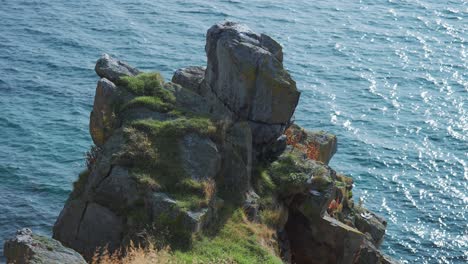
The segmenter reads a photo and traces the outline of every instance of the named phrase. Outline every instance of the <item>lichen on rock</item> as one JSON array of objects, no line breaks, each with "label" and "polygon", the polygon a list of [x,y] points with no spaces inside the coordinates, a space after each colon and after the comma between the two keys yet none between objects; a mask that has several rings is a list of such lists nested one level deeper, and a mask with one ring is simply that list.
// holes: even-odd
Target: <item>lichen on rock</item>
[{"label": "lichen on rock", "polygon": [[88,260],[105,249],[111,252],[123,250],[133,243],[141,247],[151,242],[161,248],[169,245],[175,263],[209,262],[215,260],[231,263],[368,263],[372,259],[384,260],[384,256],[377,249],[385,232],[386,221],[365,209],[354,205],[352,198],[352,179],[336,172],[327,165],[337,149],[337,137],[324,131],[312,132],[293,124],[291,118],[297,105],[300,94],[293,79],[284,68],[282,48],[276,41],[264,34],[258,34],[238,23],[226,22],[212,26],[207,33],[207,67],[190,67],[177,70],[169,83],[158,73],[144,73],[106,54],[96,64],[96,73],[100,76],[90,120],[90,132],[96,147],[87,169],[82,173],[74,185],[74,189],[54,225],[53,237],[65,245],[79,252]]}]

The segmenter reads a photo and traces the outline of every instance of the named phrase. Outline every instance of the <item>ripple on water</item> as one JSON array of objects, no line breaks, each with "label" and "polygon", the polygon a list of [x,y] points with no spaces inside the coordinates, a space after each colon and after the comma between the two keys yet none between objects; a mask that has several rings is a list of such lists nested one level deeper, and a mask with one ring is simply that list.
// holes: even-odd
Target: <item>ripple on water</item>
[{"label": "ripple on water", "polygon": [[339,139],[339,150],[332,161],[331,166],[354,177],[356,183],[355,196],[361,198],[368,207],[387,218],[389,223],[382,250],[405,263],[463,263],[468,262],[466,213],[468,205],[467,102],[468,82],[466,54],[466,8],[462,2],[428,0],[406,1],[308,1],[302,0],[277,3],[267,0],[258,2],[243,0],[215,2],[204,0],[162,2],[145,0],[71,1],[5,1],[0,10],[0,50],[0,121],[0,240],[13,233],[15,228],[29,226],[39,233],[48,234],[78,173],[83,167],[83,153],[92,145],[88,132],[88,120],[97,78],[93,72],[95,60],[105,51],[147,70],[159,69],[169,80],[175,69],[189,65],[204,65],[206,61],[204,51],[205,31],[214,23],[228,19],[245,22],[255,29],[269,34],[284,46],[285,62],[302,92],[301,101],[296,113],[296,121],[307,128],[322,129],[335,133]]}]

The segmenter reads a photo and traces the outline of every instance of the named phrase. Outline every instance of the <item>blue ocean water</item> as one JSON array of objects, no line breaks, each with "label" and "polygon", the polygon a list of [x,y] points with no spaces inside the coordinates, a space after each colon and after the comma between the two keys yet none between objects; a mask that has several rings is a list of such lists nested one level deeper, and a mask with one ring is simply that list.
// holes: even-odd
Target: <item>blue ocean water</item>
[{"label": "blue ocean water", "polygon": [[159,70],[170,80],[174,70],[187,65],[206,65],[204,49],[206,31],[212,24],[225,20],[239,21],[248,24],[252,29],[269,34],[284,46],[285,63],[303,94],[295,117],[298,124],[311,129],[322,129],[338,134],[339,150],[330,165],[337,170],[352,175],[356,183],[354,193],[366,206],[387,218],[389,223],[383,251],[404,263],[466,263],[468,259],[468,153],[468,69],[467,65],[468,5],[467,0],[358,0],[338,1],[210,0],[170,1],[90,0],[72,1],[50,0],[0,0],[0,242],[21,227],[31,227],[35,232],[50,235],[52,226],[71,189],[71,185],[84,165],[84,153],[92,144],[88,131],[88,123],[97,77],[93,70],[96,59],[105,51],[145,70]]}]

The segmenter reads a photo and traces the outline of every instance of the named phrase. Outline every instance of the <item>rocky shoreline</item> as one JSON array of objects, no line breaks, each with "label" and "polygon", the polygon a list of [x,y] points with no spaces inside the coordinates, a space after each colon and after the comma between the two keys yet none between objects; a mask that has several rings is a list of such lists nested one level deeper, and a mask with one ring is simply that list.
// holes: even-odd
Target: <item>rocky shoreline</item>
[{"label": "rocky shoreline", "polygon": [[[144,246],[151,238],[160,246],[171,246],[175,263],[210,262],[212,257],[237,263],[396,263],[378,250],[384,236],[387,222],[382,218],[352,201],[353,180],[326,165],[337,151],[337,137],[324,131],[307,131],[291,121],[300,96],[295,82],[284,68],[282,47],[267,35],[255,33],[243,25],[231,22],[213,25],[207,32],[206,43],[207,65],[183,68],[176,71],[171,82],[166,83],[159,73],[145,73],[106,54],[97,61],[95,70],[100,77],[90,118],[90,131],[95,147],[89,152],[87,169],[82,172],[53,228],[53,238],[39,238],[27,230],[18,231],[17,236],[5,243],[5,255],[10,263],[86,263],[103,247],[112,252],[127,247],[132,243]],[[240,249],[242,258],[232,249]]]}]

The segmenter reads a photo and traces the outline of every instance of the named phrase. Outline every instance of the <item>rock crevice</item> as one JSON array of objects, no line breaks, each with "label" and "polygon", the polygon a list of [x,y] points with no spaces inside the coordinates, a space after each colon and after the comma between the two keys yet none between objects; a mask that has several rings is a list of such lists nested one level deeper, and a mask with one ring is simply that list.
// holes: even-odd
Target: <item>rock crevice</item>
[{"label": "rock crevice", "polygon": [[[81,175],[54,226],[52,237],[91,260],[95,251],[105,248],[112,252],[134,243],[144,245],[143,233],[180,253],[173,256],[177,262],[181,253],[186,258],[207,261],[215,255],[222,260],[256,263],[394,263],[377,250],[385,233],[386,221],[361,206],[355,206],[352,197],[353,182],[351,178],[336,172],[327,165],[337,150],[337,137],[324,131],[308,131],[293,123],[292,119],[300,94],[293,79],[283,66],[283,54],[281,45],[267,35],[255,33],[244,25],[232,22],[226,22],[212,26],[207,32],[206,41],[207,67],[195,66],[180,69],[175,72],[171,82],[166,83],[159,73],[145,73],[108,55],[104,55],[97,61],[95,70],[100,77],[90,118],[90,133],[98,150],[89,162],[89,170]],[[222,247],[236,244],[232,248],[244,252],[236,255]],[[210,251],[218,246],[223,249]]]}]

